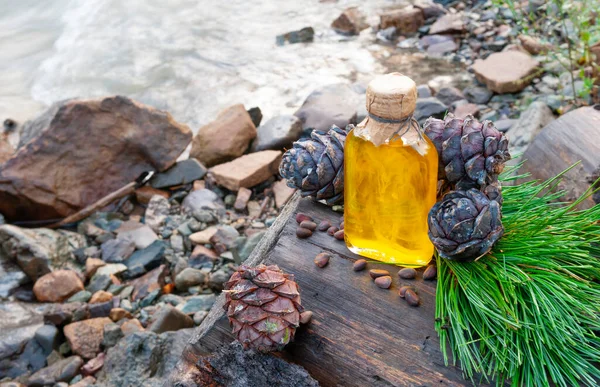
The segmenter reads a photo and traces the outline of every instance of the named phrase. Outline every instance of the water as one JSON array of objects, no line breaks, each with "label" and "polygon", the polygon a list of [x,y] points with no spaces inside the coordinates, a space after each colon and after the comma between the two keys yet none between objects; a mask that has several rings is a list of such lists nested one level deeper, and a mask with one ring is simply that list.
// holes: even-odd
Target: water
[{"label": "water", "polygon": [[[52,102],[75,97],[86,98],[117,94],[126,95],[169,112],[179,121],[187,124],[195,131],[225,107],[240,102],[247,107],[260,106],[266,118],[295,111],[311,91],[320,86],[338,82],[367,82],[376,74],[385,72],[386,68],[377,57],[381,50],[370,30],[363,31],[360,37],[345,38],[332,31],[328,25],[346,8],[357,4],[367,16],[369,24],[376,25],[381,8],[403,3],[391,0],[322,2],[315,0],[289,1],[267,0],[240,1],[178,0],[0,0],[0,51],[4,55],[0,67],[0,120],[9,117],[21,122],[32,117]],[[312,25],[316,32],[314,43],[275,46],[275,35]]]}]

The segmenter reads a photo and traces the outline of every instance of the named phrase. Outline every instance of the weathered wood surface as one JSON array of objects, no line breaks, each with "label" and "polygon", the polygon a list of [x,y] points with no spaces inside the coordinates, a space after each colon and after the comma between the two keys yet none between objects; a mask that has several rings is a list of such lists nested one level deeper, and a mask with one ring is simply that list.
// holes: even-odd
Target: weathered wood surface
[{"label": "weathered wood surface", "polygon": [[[400,280],[396,274],[398,269],[392,266],[368,263],[367,269],[388,269],[393,275],[393,288],[386,290],[377,288],[368,274],[368,270],[357,272],[352,271],[353,262],[360,257],[348,251],[344,243],[322,232],[316,231],[312,237],[302,240],[295,236],[296,227],[295,213],[302,212],[312,216],[317,222],[326,218],[336,224],[341,216],[327,207],[295,195],[247,262],[252,266],[260,263],[276,264],[285,271],[293,273],[301,289],[302,303],[306,309],[314,312],[313,319],[309,325],[298,330],[294,341],[280,355],[287,360],[305,367],[322,386],[459,386],[472,385],[463,379],[457,367],[444,367],[437,334],[434,329],[435,293],[435,282],[425,282],[420,277],[416,280]],[[219,347],[234,340],[222,306],[225,298],[221,296],[188,345],[176,372],[181,376],[202,356],[209,354]],[[423,304],[417,308],[409,306],[397,293],[400,285],[407,283],[416,286]],[[333,257],[325,268],[319,269],[313,262],[314,256],[323,251],[333,253]]]},{"label": "weathered wood surface", "polygon": [[[542,130],[528,148],[523,156],[526,161],[520,172],[529,172],[532,179],[546,180],[555,176],[579,161],[581,162],[566,174],[558,188],[566,191],[565,201],[574,201],[584,193],[590,186],[590,179],[600,166],[600,104],[593,107],[583,107],[566,114],[558,119],[553,121]],[[590,208],[595,204],[590,196],[583,204],[583,208]]]}]

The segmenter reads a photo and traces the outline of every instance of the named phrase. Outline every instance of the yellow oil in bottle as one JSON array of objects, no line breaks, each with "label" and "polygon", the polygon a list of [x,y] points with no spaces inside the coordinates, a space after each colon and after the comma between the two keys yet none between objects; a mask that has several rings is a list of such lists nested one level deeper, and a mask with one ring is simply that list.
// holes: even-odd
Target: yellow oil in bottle
[{"label": "yellow oil in bottle", "polygon": [[[369,128],[362,123],[347,136],[345,146],[344,224],[345,240],[349,249],[355,253],[372,259],[405,266],[417,267],[426,265],[431,260],[434,248],[428,237],[427,215],[436,200],[438,156],[434,146],[428,138],[418,133],[418,127],[400,138],[388,139],[377,146],[369,137]],[[385,127],[393,126],[386,123]]]}]

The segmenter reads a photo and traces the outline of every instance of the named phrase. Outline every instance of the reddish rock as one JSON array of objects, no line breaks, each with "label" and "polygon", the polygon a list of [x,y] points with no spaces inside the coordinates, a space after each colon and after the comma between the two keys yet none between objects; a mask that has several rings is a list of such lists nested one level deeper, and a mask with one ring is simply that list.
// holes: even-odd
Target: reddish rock
[{"label": "reddish rock", "polygon": [[331,26],[336,32],[347,35],[357,35],[364,29],[368,28],[368,25],[365,21],[365,16],[359,11],[357,7],[351,7],[342,12],[342,13],[339,17],[332,22]]},{"label": "reddish rock", "polygon": [[472,67],[476,77],[480,82],[485,83],[488,89],[500,94],[507,93],[513,93],[521,91],[530,83],[532,79],[531,75],[536,72],[539,66],[539,62],[527,54],[519,51],[507,51],[492,54],[484,60],[477,60]]},{"label": "reddish rock", "polygon": [[97,258],[89,258],[86,260],[85,267],[86,277],[91,278],[96,272],[99,268],[105,266],[106,264],[107,263],[102,260]]},{"label": "reddish rock", "polygon": [[206,188],[206,182],[203,180],[195,180],[193,184],[193,191],[201,190]]},{"label": "reddish rock", "polygon": [[287,186],[285,180],[281,180],[274,183],[272,187],[275,199],[275,204],[277,208],[283,207],[291,197],[292,197],[296,190]]},{"label": "reddish rock", "polygon": [[216,181],[220,185],[233,191],[237,191],[242,187],[251,187],[261,183],[278,173],[278,169],[282,154],[280,151],[268,150],[245,155],[233,161],[215,166],[210,170]]},{"label": "reddish rock", "polygon": [[112,300],[113,299],[113,295],[112,294],[108,292],[103,290],[98,290],[100,291],[95,292],[92,296],[88,303],[91,304],[104,303]]},{"label": "reddish rock", "polygon": [[133,318],[132,314],[128,311],[122,308],[112,308],[109,314],[109,317],[112,321],[116,322],[121,320],[124,318]]},{"label": "reddish rock", "polygon": [[166,265],[162,265],[157,268],[136,279],[129,282],[128,284],[134,287],[132,294],[132,302],[143,298],[153,291],[162,288],[165,283],[165,278],[168,273],[168,269]]},{"label": "reddish rock", "polygon": [[44,275],[37,280],[34,285],[33,291],[38,301],[43,302],[61,302],[78,292],[84,289],[84,285],[76,272],[69,270],[59,270]]},{"label": "reddish rock", "polygon": [[252,192],[251,190],[243,187],[241,187],[238,191],[235,203],[234,204],[234,209],[238,211],[242,211],[246,208],[247,204],[250,199]]},{"label": "reddish rock", "polygon": [[94,358],[90,360],[84,365],[81,367],[81,371],[82,375],[86,376],[90,376],[95,374],[102,368],[104,364],[105,355],[102,351]]},{"label": "reddish rock", "polygon": [[147,205],[154,195],[158,195],[163,197],[169,199],[170,195],[168,192],[148,186],[143,186],[135,191],[137,201],[141,204]]},{"label": "reddish rock", "polygon": [[464,15],[461,13],[457,13],[455,14],[447,14],[441,17],[434,23],[430,26],[429,34],[459,33],[465,32],[465,26]]},{"label": "reddish rock", "polygon": [[478,105],[470,103],[466,103],[456,107],[454,114],[457,118],[463,118],[469,115],[475,116],[479,113],[479,109]]},{"label": "reddish rock", "polygon": [[200,128],[193,140],[190,156],[197,159],[206,166],[209,167],[232,160],[242,155],[248,148],[251,142],[257,135],[257,131],[250,116],[242,104],[236,104],[220,112],[216,119],[212,122]]},{"label": "reddish rock", "polygon": [[1,165],[6,161],[11,158],[15,151],[8,141],[0,137],[0,165]]},{"label": "reddish rock", "polygon": [[533,55],[538,55],[546,52],[550,49],[550,45],[542,43],[540,40],[534,37],[526,35],[519,35],[518,39],[523,47],[526,51]]},{"label": "reddish rock", "polygon": [[395,27],[398,33],[403,34],[417,32],[420,27],[424,25],[424,18],[423,13],[420,9],[412,7],[407,7],[402,9],[390,11],[380,16],[380,29],[385,29],[391,27]]},{"label": "reddish rock", "polygon": [[414,3],[414,6],[422,11],[425,20],[443,15],[447,13],[443,6],[440,5],[431,1],[425,1],[419,0]]},{"label": "reddish rock", "polygon": [[192,134],[188,127],[175,121],[169,114],[141,104],[125,97],[117,96],[98,100],[70,101],[64,103],[42,131],[22,148],[9,160],[0,167],[0,211],[9,221],[55,219],[70,215],[114,191],[133,181],[143,172],[157,169],[161,171],[169,168],[190,142]]},{"label": "reddish rock", "polygon": [[71,349],[74,353],[86,359],[93,359],[100,351],[103,338],[103,329],[105,324],[113,323],[109,317],[100,317],[72,323],[64,326],[64,333]]},{"label": "reddish rock", "polygon": [[70,387],[88,387],[94,385],[96,382],[96,378],[95,378],[92,376],[87,376],[78,382],[74,384],[70,385]]},{"label": "reddish rock", "polygon": [[121,329],[124,335],[126,336],[133,333],[142,331],[146,330],[144,328],[138,319],[131,319],[126,321],[121,325]]},{"label": "reddish rock", "polygon": [[189,258],[190,262],[191,261],[195,259],[205,258],[213,260],[217,259],[218,257],[216,253],[213,250],[209,249],[202,245],[196,245],[193,250]]},{"label": "reddish rock", "polygon": [[194,244],[199,245],[210,243],[210,239],[218,230],[219,229],[215,226],[210,226],[212,227],[209,227],[204,230],[194,233],[189,236],[190,241]]}]

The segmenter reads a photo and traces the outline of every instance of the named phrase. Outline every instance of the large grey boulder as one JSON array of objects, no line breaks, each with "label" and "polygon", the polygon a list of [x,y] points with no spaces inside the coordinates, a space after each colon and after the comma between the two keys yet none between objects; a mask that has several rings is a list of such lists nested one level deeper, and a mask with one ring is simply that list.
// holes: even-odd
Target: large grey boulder
[{"label": "large grey boulder", "polygon": [[317,130],[326,131],[334,124],[342,128],[349,124],[355,124],[357,117],[357,107],[360,100],[359,94],[353,91],[349,85],[345,84],[332,84],[313,91],[307,98],[301,107],[294,114],[302,121],[303,129],[311,128]]}]

